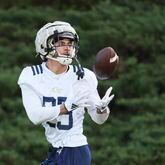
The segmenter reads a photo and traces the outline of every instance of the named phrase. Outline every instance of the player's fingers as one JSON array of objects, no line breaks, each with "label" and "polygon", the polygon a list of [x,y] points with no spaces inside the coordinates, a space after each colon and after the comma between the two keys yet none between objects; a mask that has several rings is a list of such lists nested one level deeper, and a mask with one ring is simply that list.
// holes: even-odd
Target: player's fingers
[{"label": "player's fingers", "polygon": [[112,86],[111,88],[110,86],[106,92],[105,97],[109,97],[112,90]]},{"label": "player's fingers", "polygon": [[102,99],[102,104],[101,102],[102,106],[107,106],[114,97],[114,94],[111,94],[113,95],[106,97],[103,101]]},{"label": "player's fingers", "polygon": [[109,102],[114,98],[114,94],[110,96],[108,100],[109,100]]}]

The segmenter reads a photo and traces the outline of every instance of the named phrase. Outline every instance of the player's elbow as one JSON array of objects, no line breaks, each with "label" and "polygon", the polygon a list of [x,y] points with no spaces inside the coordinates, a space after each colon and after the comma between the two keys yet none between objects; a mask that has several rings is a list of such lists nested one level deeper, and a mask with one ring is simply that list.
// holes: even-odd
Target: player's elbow
[{"label": "player's elbow", "polygon": [[42,122],[38,116],[28,114],[28,117],[31,122],[35,125],[41,124]]},{"label": "player's elbow", "polygon": [[30,119],[31,122],[35,125],[39,125],[41,122],[37,120],[32,120]]},{"label": "player's elbow", "polygon": [[35,125],[41,124],[40,123],[40,121],[36,119],[30,118],[29,118],[31,122]]}]

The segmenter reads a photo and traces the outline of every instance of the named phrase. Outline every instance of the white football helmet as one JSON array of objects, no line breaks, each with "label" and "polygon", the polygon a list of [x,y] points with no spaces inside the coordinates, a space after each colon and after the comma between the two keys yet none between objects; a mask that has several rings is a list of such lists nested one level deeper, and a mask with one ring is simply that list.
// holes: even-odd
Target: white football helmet
[{"label": "white football helmet", "polygon": [[[72,59],[77,57],[76,56],[77,52],[78,52],[79,38],[75,30],[69,23],[60,21],[56,21],[52,23],[48,23],[41,28],[37,33],[35,41],[35,45],[37,54],[40,55],[40,56],[42,60],[46,60],[48,58],[55,60],[59,62],[64,65],[68,65],[72,63]],[[74,43],[70,53],[69,56],[63,55],[59,53],[54,45],[54,43],[60,39],[62,38],[68,38],[72,40],[73,40]]]}]

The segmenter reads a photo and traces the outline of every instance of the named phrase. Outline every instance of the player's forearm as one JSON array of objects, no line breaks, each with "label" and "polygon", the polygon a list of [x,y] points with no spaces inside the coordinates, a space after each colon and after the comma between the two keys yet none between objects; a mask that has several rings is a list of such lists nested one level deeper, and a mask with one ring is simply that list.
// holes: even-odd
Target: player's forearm
[{"label": "player's forearm", "polygon": [[26,85],[22,85],[21,87],[22,95],[23,104],[25,108],[27,114],[29,118],[34,124],[38,124],[52,120],[56,118],[60,115],[61,111],[61,109],[60,105],[54,106],[49,106],[47,107],[42,105],[42,102],[39,96],[30,88]]},{"label": "player's forearm", "polygon": [[25,106],[25,109],[29,118],[34,124],[38,124],[49,121],[56,119],[59,115],[65,114],[67,111],[63,105],[59,105],[54,107],[49,108],[43,107],[35,107],[34,105],[30,107],[29,106]]},{"label": "player's forearm", "polygon": [[52,107],[48,108],[42,107],[35,107],[34,105],[32,106],[27,106],[25,103],[24,106],[29,119],[35,124],[39,124],[45,122],[50,121],[57,118],[59,116],[60,112],[60,106]]}]

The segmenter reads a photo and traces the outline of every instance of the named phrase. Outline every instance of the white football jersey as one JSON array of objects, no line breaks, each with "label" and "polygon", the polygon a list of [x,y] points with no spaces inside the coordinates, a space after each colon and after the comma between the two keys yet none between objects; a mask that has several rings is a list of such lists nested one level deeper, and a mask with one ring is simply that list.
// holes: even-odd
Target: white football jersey
[{"label": "white football jersey", "polygon": [[[27,114],[30,120],[35,124],[42,124],[45,129],[45,134],[48,142],[52,144],[55,147],[64,147],[62,146],[70,147],[74,147],[83,145],[87,144],[87,140],[83,133],[83,121],[85,112],[84,108],[78,108],[63,115],[59,115],[60,111],[60,104],[66,101],[70,97],[74,98],[81,92],[86,92],[88,98],[94,102],[101,101],[97,91],[97,85],[98,83],[94,73],[88,69],[84,68],[85,75],[83,79],[77,80],[76,70],[78,69],[76,65],[69,65],[69,69],[64,73],[57,75],[51,71],[46,67],[45,63],[41,63],[43,64],[31,66],[24,68],[19,78],[18,83],[21,87],[23,104],[25,108]],[[107,120],[109,113],[97,114],[95,106],[88,107],[88,112],[91,117],[96,123],[101,124]]]}]

